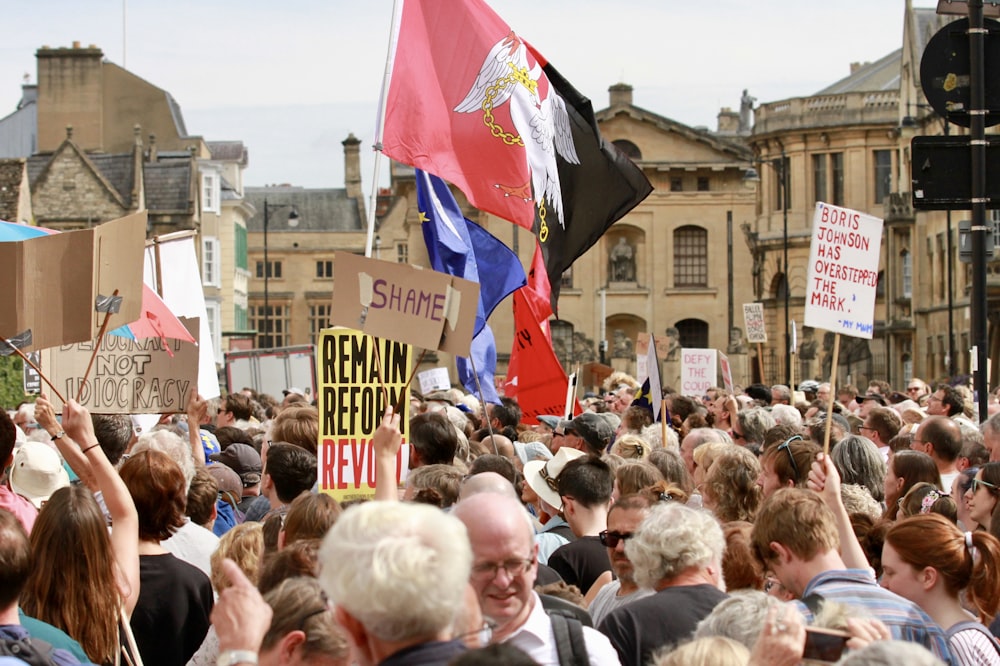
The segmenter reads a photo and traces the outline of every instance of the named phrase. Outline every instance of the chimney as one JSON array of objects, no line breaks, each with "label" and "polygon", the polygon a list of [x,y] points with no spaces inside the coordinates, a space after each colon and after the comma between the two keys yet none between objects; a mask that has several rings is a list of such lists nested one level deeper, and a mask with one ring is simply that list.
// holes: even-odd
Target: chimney
[{"label": "chimney", "polygon": [[344,149],[345,182],[346,194],[348,198],[353,199],[357,202],[360,218],[363,223],[366,218],[362,187],[360,156],[360,147],[361,141],[351,132],[348,137],[342,142]]},{"label": "chimney", "polygon": [[103,150],[103,83],[102,50],[95,47],[82,47],[75,41],[72,48],[55,48],[43,47],[36,51],[38,91],[37,98],[38,152],[54,151],[64,140],[62,129],[70,123],[75,127],[74,140],[83,150]]},{"label": "chimney", "polygon": [[633,87],[625,83],[618,83],[613,85],[609,88],[610,106],[629,106],[633,105]]},{"label": "chimney", "polygon": [[717,116],[717,134],[734,135],[739,132],[740,122],[740,118],[739,113],[734,111],[729,107],[722,107]]}]

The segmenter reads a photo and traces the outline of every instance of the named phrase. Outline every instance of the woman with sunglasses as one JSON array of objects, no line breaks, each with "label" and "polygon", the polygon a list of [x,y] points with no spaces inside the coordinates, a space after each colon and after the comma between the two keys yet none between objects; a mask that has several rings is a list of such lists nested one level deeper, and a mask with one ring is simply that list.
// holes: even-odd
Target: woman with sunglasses
[{"label": "woman with sunglasses", "polygon": [[[943,516],[927,513],[900,519],[887,533],[882,555],[883,574],[880,585],[918,604],[946,632],[954,663],[959,666],[976,665],[1000,666],[1000,646],[984,626],[996,613],[1000,604],[996,591],[1000,585],[1000,541],[983,531],[963,532]],[[976,615],[970,614],[962,605],[962,593]]]},{"label": "woman with sunglasses", "polygon": [[989,462],[982,466],[977,473],[969,489],[965,494],[970,518],[978,524],[981,529],[988,531],[996,537],[1000,531],[1000,516],[998,512],[1000,493],[1000,462]]}]

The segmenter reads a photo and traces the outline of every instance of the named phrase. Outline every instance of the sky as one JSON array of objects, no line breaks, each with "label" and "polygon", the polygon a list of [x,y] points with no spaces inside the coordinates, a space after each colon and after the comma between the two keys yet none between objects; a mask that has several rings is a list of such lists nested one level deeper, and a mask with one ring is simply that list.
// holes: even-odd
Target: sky
[{"label": "sky", "polygon": [[[289,184],[307,187],[344,187],[342,142],[351,132],[362,141],[363,188],[369,193],[374,177],[373,144],[394,3],[389,0],[38,0],[5,6],[6,32],[0,47],[0,118],[16,109],[25,75],[36,82],[35,51],[42,46],[69,47],[74,41],[102,48],[106,58],[172,94],[181,106],[189,133],[210,140],[242,140],[250,150],[245,185]],[[487,0],[492,9],[551,62],[598,110],[608,105],[608,87],[621,81],[633,85],[635,105],[685,124],[713,128],[722,106],[738,109],[744,88],[761,103],[809,95],[848,75],[850,63],[876,60],[901,46],[905,0],[771,0],[764,4],[737,0],[614,0]],[[388,185],[388,163],[382,160],[378,181]],[[935,0],[912,0],[916,7],[934,7]]]}]

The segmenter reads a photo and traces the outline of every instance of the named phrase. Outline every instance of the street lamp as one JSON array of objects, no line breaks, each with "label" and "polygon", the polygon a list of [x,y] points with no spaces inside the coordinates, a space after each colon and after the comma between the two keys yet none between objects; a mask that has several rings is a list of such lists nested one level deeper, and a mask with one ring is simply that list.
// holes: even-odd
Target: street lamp
[{"label": "street lamp", "polygon": [[[775,171],[778,176],[783,218],[783,253],[782,266],[784,281],[784,292],[783,296],[784,314],[785,379],[785,383],[791,388],[791,351],[790,328],[790,291],[788,253],[788,222],[789,200],[788,193],[789,187],[788,160],[783,146],[780,158],[775,159],[767,162]],[[757,171],[751,167],[744,173],[744,180],[748,182],[760,182],[760,177]]]},{"label": "street lamp", "polygon": [[296,227],[299,222],[299,214],[295,206],[291,204],[268,204],[266,197],[263,203],[264,216],[263,229],[264,251],[264,264],[263,268],[264,278],[264,332],[269,348],[274,346],[270,319],[271,313],[269,303],[269,280],[272,272],[268,256],[268,241],[269,215],[271,210],[291,206],[287,221],[289,227]]}]

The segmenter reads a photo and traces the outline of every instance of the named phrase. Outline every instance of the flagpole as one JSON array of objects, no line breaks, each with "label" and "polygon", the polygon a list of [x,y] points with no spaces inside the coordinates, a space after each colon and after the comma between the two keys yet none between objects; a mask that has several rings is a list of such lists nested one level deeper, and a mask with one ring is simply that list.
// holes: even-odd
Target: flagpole
[{"label": "flagpole", "polygon": [[372,256],[377,199],[382,152],[382,137],[384,129],[387,102],[386,98],[392,71],[398,39],[400,21],[404,0],[394,0],[390,36],[380,98],[374,144],[375,156],[370,201],[368,212],[365,256],[369,258]]},{"label": "flagpole", "polygon": [[485,422],[490,433],[490,440],[493,444],[495,454],[499,455],[498,446],[494,438],[494,434],[490,420],[487,416],[486,406],[486,402],[480,381],[478,371],[475,365],[474,356],[471,352],[468,358],[473,371],[473,375],[479,394],[483,413]]}]

